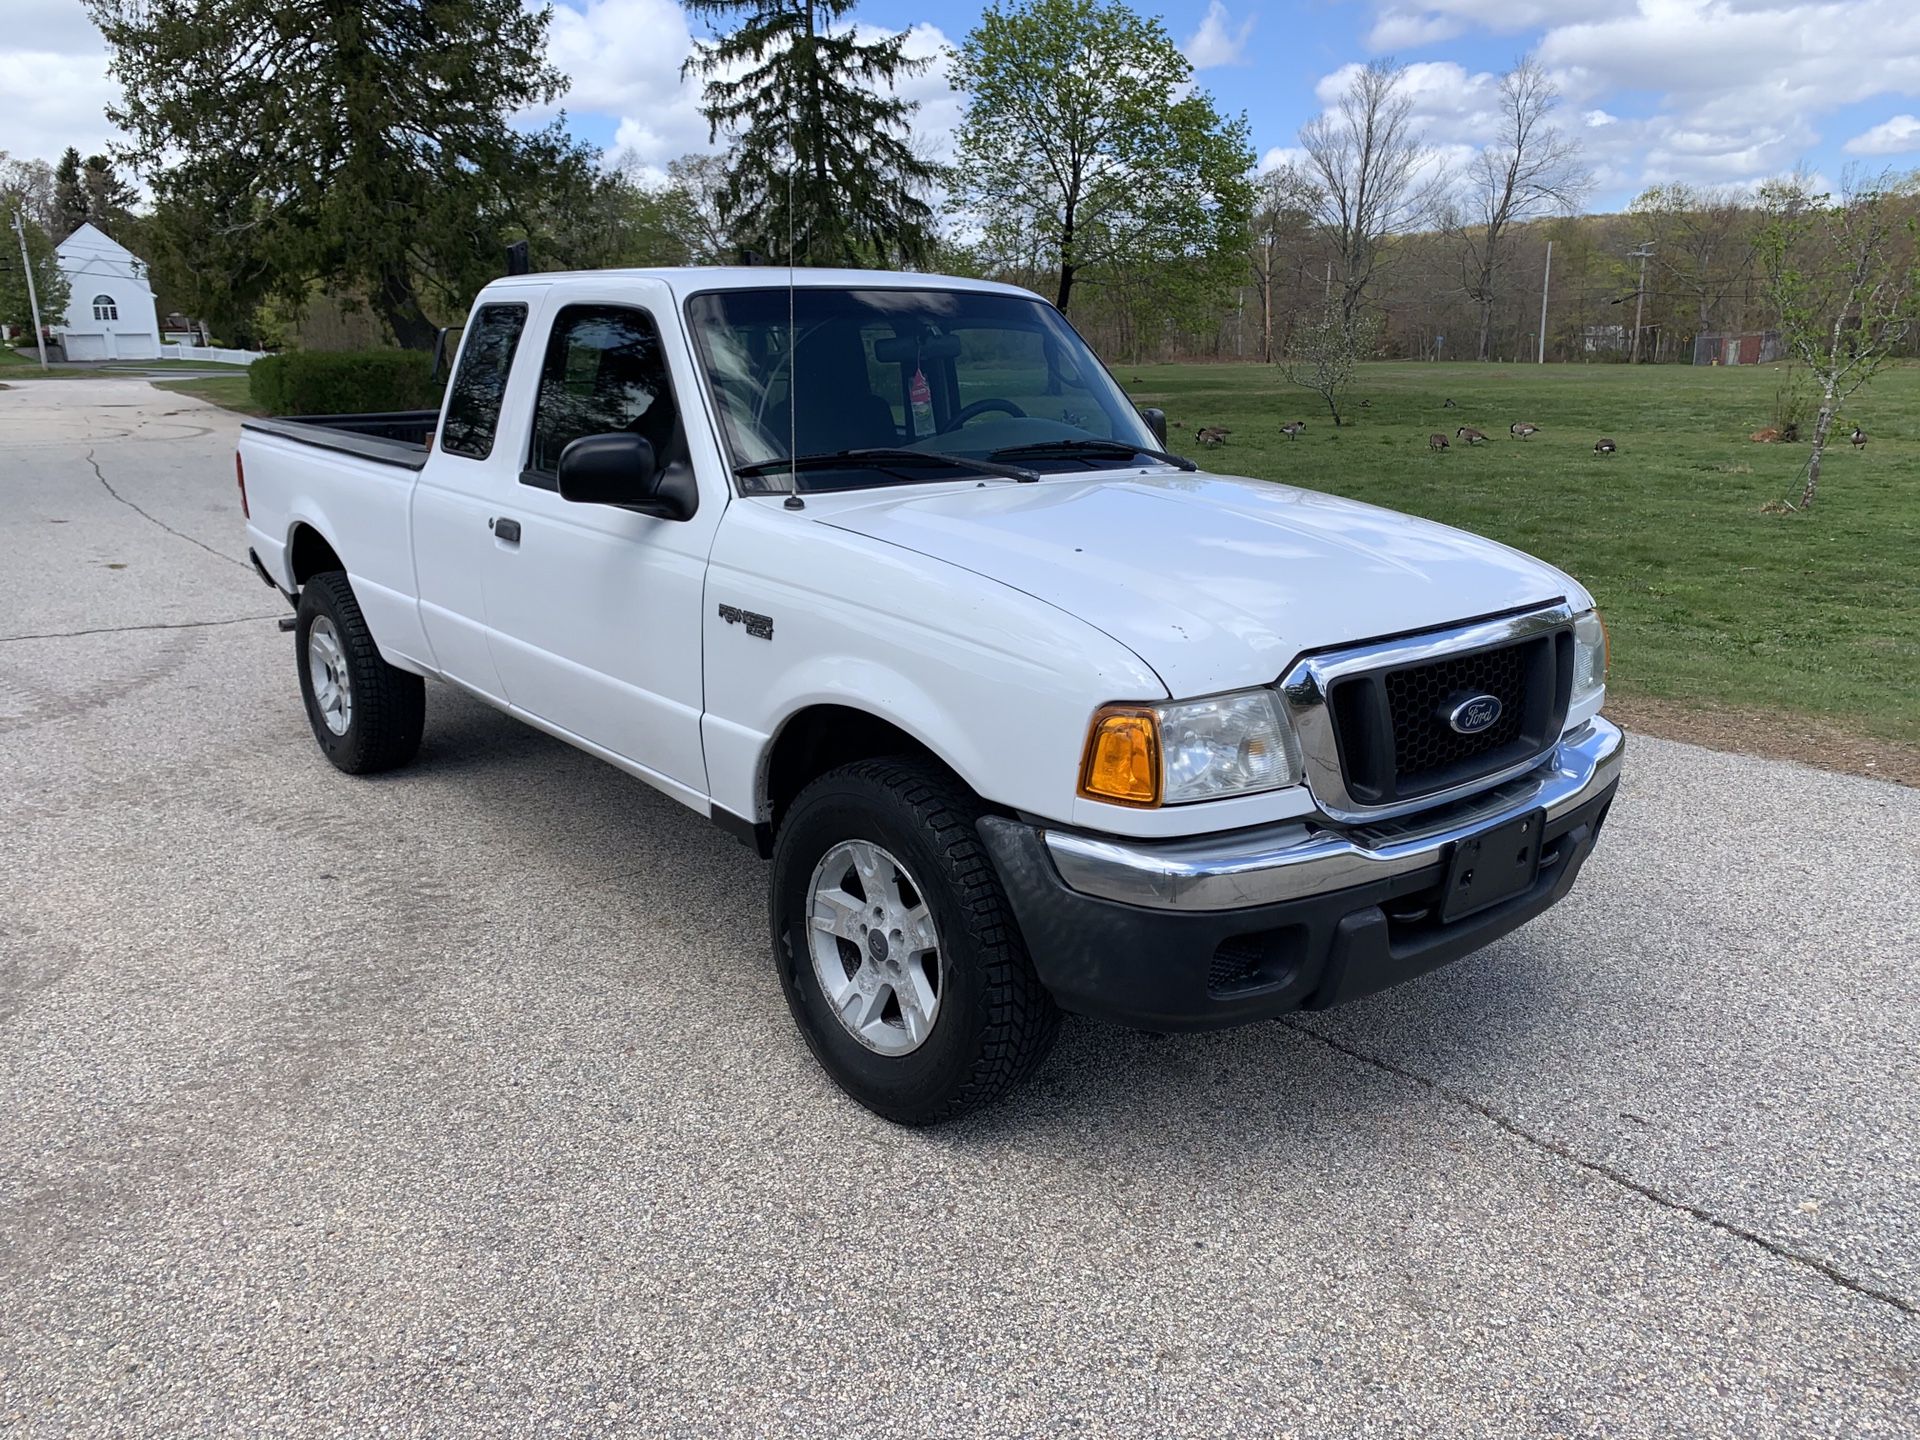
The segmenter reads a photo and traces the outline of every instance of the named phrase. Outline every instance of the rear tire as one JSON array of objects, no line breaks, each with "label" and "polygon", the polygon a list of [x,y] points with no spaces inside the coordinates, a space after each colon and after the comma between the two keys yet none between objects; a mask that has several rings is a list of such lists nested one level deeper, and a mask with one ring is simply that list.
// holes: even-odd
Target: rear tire
[{"label": "rear tire", "polygon": [[310,577],[300,594],[295,628],[297,668],[308,719],[321,750],[338,769],[358,776],[403,766],[416,755],[424,729],[424,682],[420,677],[389,665],[381,657],[344,572],[330,571]]},{"label": "rear tire", "polygon": [[914,1127],[941,1123],[1000,1098],[1038,1068],[1056,1038],[1060,1014],[1034,971],[995,870],[974,829],[983,807],[953,776],[925,761],[880,758],[848,765],[813,781],[792,804],[776,835],[770,902],[774,948],[784,994],[810,1049],[836,1083],[854,1099],[886,1119]]}]

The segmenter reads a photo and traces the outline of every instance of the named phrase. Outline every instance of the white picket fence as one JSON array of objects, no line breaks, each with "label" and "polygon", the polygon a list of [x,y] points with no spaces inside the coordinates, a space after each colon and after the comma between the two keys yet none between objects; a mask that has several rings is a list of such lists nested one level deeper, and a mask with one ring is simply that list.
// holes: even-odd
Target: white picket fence
[{"label": "white picket fence", "polygon": [[267,352],[228,348],[171,343],[160,346],[162,358],[239,365],[247,365],[263,357]]}]

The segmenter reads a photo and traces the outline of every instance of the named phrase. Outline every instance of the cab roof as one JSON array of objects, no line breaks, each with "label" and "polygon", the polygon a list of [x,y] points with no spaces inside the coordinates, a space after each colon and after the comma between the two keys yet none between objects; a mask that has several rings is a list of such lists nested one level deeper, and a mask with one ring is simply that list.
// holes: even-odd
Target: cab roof
[{"label": "cab roof", "polygon": [[771,264],[760,266],[667,267],[541,272],[497,278],[484,287],[487,292],[532,288],[604,287],[608,282],[628,279],[654,281],[668,285],[677,300],[713,290],[786,288],[790,279],[795,288],[864,289],[891,288],[957,290],[1040,298],[1019,286],[990,281],[918,272],[798,267]]}]

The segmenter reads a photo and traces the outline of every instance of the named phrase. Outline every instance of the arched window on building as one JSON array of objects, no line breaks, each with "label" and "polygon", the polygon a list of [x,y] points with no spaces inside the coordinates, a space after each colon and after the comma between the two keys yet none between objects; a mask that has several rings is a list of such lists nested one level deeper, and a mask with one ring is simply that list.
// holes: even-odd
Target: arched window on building
[{"label": "arched window on building", "polygon": [[116,321],[118,317],[117,304],[112,296],[104,293],[95,296],[92,301],[93,318],[97,321]]}]

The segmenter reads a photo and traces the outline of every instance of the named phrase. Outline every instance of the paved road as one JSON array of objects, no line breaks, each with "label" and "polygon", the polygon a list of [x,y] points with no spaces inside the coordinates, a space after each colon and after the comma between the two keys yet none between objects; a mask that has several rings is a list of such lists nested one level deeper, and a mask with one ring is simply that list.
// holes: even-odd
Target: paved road
[{"label": "paved road", "polygon": [[1605,842],[1572,901],[1483,955],[1393,994],[1302,1023],[1162,1040],[1075,1022],[1035,1084],[1004,1107],[938,1134],[903,1133],[850,1106],[817,1072],[788,1020],[764,956],[764,868],[731,839],[612,770],[437,687],[420,764],[386,780],[350,781],[321,763],[305,730],[277,602],[247,570],[232,488],[232,417],[130,380],[44,381],[0,394],[0,1353],[0,1430],[8,1434],[1238,1435],[1915,1435],[1920,1423],[1920,792],[1641,739]]}]

